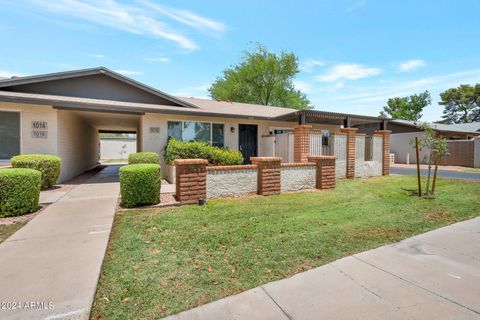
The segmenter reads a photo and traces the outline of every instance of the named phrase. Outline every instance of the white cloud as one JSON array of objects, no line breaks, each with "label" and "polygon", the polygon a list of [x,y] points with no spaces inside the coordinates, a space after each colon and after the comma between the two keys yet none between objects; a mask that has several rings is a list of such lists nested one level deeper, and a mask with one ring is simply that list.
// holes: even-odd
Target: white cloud
[{"label": "white cloud", "polygon": [[127,76],[138,75],[142,75],[143,73],[144,72],[129,70],[113,70],[116,72],[123,75]]},{"label": "white cloud", "polygon": [[424,60],[420,59],[414,59],[416,60],[411,60],[403,62],[398,65],[398,71],[400,72],[404,72],[413,70],[421,68],[426,66],[426,62]]},{"label": "white cloud", "polygon": [[338,64],[325,73],[316,77],[316,81],[327,82],[331,82],[343,79],[351,80],[355,80],[372,76],[378,75],[382,73],[382,69],[371,67],[367,67],[357,64]]},{"label": "white cloud", "polygon": [[298,80],[294,80],[294,82],[293,82],[296,89],[302,91],[303,93],[307,93],[311,91],[311,87],[310,84],[304,81]]},{"label": "white cloud", "polygon": [[316,67],[320,67],[325,65],[325,62],[321,60],[315,59],[306,59],[308,60],[303,61],[300,63],[300,67],[301,71],[308,72],[312,72]]},{"label": "white cloud", "polygon": [[10,78],[14,76],[20,77],[25,76],[24,74],[17,72],[10,71],[4,70],[0,70],[0,78]]},{"label": "white cloud", "polygon": [[146,61],[154,62],[169,63],[171,61],[170,58],[166,57],[154,57],[150,58],[145,58]]},{"label": "white cloud", "polygon": [[451,87],[455,87],[463,83],[472,83],[480,81],[480,69],[476,69],[472,70],[452,73],[450,74],[428,77],[415,80],[398,82],[394,81],[387,82],[381,86],[375,85],[367,86],[356,88],[356,93],[332,97],[332,100],[342,101],[347,100],[353,100],[357,102],[381,102],[383,103],[389,98],[409,95],[417,92],[426,90],[433,91],[441,91]]},{"label": "white cloud", "polygon": [[[152,10],[152,6],[156,6],[144,0],[143,6],[135,6],[117,3],[115,0],[107,0],[101,1],[87,0],[83,1],[75,0],[60,0],[56,1],[44,0],[33,0],[33,2],[50,11],[75,17],[98,24],[140,35],[145,35],[162,38],[176,43],[184,49],[193,50],[198,49],[198,45],[193,40],[170,27],[168,24],[160,20],[153,14],[159,10]],[[161,13],[170,18],[188,25],[197,29],[204,29],[222,32],[226,29],[223,23],[208,19],[195,14],[189,11],[168,8]]]},{"label": "white cloud", "polygon": [[145,5],[170,18],[201,31],[212,32],[216,33],[218,36],[224,33],[227,29],[225,24],[221,22],[206,18],[198,15],[190,11],[178,9],[171,8],[147,1],[142,1]]}]

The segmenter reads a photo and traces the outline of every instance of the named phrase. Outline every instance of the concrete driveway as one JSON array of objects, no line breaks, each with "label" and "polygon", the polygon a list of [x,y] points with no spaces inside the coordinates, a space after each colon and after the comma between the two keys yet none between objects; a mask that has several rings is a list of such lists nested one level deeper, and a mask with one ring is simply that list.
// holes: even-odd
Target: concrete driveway
[{"label": "concrete driveway", "polygon": [[[474,173],[455,171],[448,170],[444,170],[438,169],[438,177],[458,179],[473,180],[480,180],[480,173]],[[417,173],[416,168],[390,167],[390,173],[396,174],[409,175],[416,175]],[[420,170],[422,176],[427,176],[428,170],[423,168]],[[433,168],[432,173],[433,175]]]},{"label": "concrete driveway", "polygon": [[81,184],[73,188],[39,214],[25,226],[0,245],[0,307],[0,319],[88,319],[112,225],[119,193],[118,166],[109,166]]},{"label": "concrete driveway", "polygon": [[426,233],[395,244],[389,245],[341,259],[321,267],[275,282],[169,317],[169,320],[234,319],[374,319],[480,319],[480,217]]}]

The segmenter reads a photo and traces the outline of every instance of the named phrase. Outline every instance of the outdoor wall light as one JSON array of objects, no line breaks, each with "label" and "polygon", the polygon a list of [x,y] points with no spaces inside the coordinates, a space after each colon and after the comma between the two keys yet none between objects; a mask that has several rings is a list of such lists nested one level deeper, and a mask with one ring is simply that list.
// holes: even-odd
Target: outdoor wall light
[{"label": "outdoor wall light", "polygon": [[234,133],[235,132],[235,128],[232,126],[230,129],[231,133]]}]

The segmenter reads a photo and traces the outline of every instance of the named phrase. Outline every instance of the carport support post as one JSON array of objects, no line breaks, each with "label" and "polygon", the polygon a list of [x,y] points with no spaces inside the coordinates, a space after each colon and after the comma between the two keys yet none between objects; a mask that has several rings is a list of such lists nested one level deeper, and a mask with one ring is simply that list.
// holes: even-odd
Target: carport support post
[{"label": "carport support post", "polygon": [[302,124],[294,126],[294,162],[308,162],[307,158],[310,154],[310,135],[312,127],[311,125]]},{"label": "carport support post", "polygon": [[208,161],[204,159],[181,159],[173,161],[176,168],[176,194],[177,200],[183,203],[196,203],[200,199],[206,199],[206,174],[207,176],[206,168]]},{"label": "carport support post", "polygon": [[390,161],[390,137],[391,131],[389,130],[378,130],[374,132],[377,134],[382,135],[383,139],[382,146],[382,175],[389,175]]},{"label": "carport support post", "polygon": [[346,178],[349,179],[354,179],[355,177],[355,168],[356,146],[356,133],[358,130],[358,128],[342,128],[339,130],[343,133],[346,133],[347,137],[346,154]]}]

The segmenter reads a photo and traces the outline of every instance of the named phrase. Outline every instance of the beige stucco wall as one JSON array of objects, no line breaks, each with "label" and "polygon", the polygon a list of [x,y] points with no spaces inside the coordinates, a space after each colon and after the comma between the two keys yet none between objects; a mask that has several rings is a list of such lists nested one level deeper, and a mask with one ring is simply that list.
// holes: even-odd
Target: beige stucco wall
[{"label": "beige stucco wall", "polygon": [[[404,164],[408,162],[411,164],[416,164],[416,154],[414,146],[409,143],[417,136],[419,140],[424,138],[424,132],[409,132],[407,133],[403,133],[391,134],[391,143],[390,152],[395,155],[395,163],[400,163]],[[425,163],[424,159],[428,156],[427,152],[420,149],[419,155],[420,157],[420,163]]]},{"label": "beige stucco wall", "polygon": [[[162,167],[164,167],[163,156],[165,146],[167,142],[167,121],[198,121],[218,123],[224,124],[225,132],[225,147],[234,150],[238,150],[238,132],[239,124],[252,124],[258,126],[258,156],[269,156],[271,151],[270,140],[262,138],[262,135],[267,135],[272,129],[285,129],[294,127],[296,123],[290,122],[270,121],[241,119],[221,118],[175,115],[164,115],[160,114],[146,113],[143,117],[142,125],[140,129],[141,135],[143,139],[141,143],[141,149],[144,151],[151,151],[160,153]],[[313,125],[314,129],[338,130],[339,126],[325,125]],[[150,127],[160,127],[160,133],[150,133]],[[234,127],[234,133],[231,132],[231,127]]]},{"label": "beige stucco wall", "polygon": [[[31,154],[36,153],[56,155],[57,153],[57,110],[52,108],[51,106],[23,104],[0,102],[0,111],[14,111],[20,113],[21,131],[21,135],[20,152],[23,154]],[[34,138],[32,135],[32,121],[45,121],[48,123],[47,134],[47,138]]]},{"label": "beige stucco wall", "polygon": [[[97,163],[99,154],[99,143],[97,131],[80,118],[69,111],[57,110],[51,106],[41,105],[9,103],[0,102],[0,110],[9,111],[16,111],[20,112],[21,130],[21,154],[46,154],[57,155],[62,158],[62,167],[59,182],[65,181],[93,167]],[[47,122],[47,138],[34,138],[32,134],[32,121],[43,121]]]},{"label": "beige stucco wall", "polygon": [[58,110],[58,154],[62,159],[62,169],[59,181],[62,182],[72,178],[96,166],[99,160],[99,138],[98,131],[81,118],[70,111]]}]

